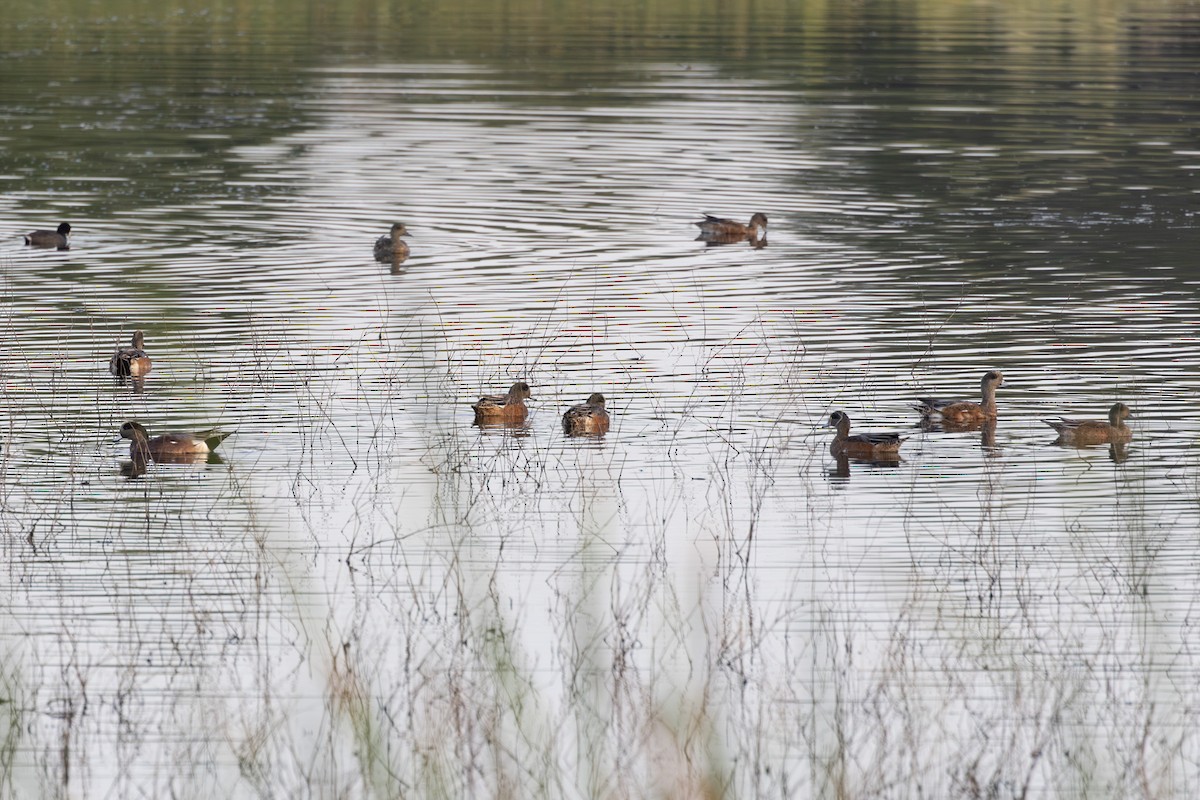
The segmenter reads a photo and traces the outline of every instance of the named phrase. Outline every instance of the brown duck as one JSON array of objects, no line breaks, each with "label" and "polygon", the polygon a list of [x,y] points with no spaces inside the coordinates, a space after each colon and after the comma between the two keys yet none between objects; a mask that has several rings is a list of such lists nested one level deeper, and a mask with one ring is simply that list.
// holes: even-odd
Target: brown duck
[{"label": "brown duck", "polygon": [[527,415],[525,400],[532,399],[529,385],[524,382],[515,382],[505,395],[484,395],[472,407],[476,424],[499,423],[522,423]]},{"label": "brown duck", "polygon": [[110,360],[110,372],[114,375],[123,377],[127,376],[136,378],[144,376],[151,370],[152,362],[144,350],[144,339],[142,330],[138,330],[133,333],[130,347],[118,347]]},{"label": "brown duck", "polygon": [[1107,422],[1095,420],[1079,420],[1064,418],[1043,419],[1042,421],[1054,429],[1059,434],[1056,443],[1069,445],[1082,446],[1101,444],[1123,444],[1132,441],[1132,431],[1124,422],[1132,416],[1130,409],[1119,401],[1110,408]]},{"label": "brown duck", "polygon": [[143,465],[151,460],[158,462],[190,462],[202,460],[231,434],[225,432],[209,431],[195,434],[172,432],[150,438],[144,426],[136,422],[128,421],[121,426],[120,436],[131,440],[130,449],[130,456],[135,465]]},{"label": "brown duck", "polygon": [[931,397],[917,397],[918,403],[915,407],[925,419],[933,421],[939,420],[956,425],[979,423],[996,418],[997,412],[995,393],[997,387],[1003,385],[1003,374],[998,371],[989,371],[983,377],[981,382],[982,400],[978,403],[968,400],[946,399]]},{"label": "brown duck", "polygon": [[745,224],[729,219],[721,218],[706,214],[704,220],[693,223],[700,228],[702,237],[707,237],[728,239],[745,238],[758,238],[765,235],[768,221],[766,215],[760,212],[752,216],[749,223]]},{"label": "brown duck", "polygon": [[830,417],[826,426],[836,428],[836,435],[830,446],[830,453],[836,457],[846,456],[860,458],[869,458],[881,456],[894,456],[907,437],[903,437],[898,433],[882,433],[850,434],[851,420],[844,411],[835,411]]},{"label": "brown duck", "polygon": [[564,432],[570,435],[599,435],[608,431],[610,424],[610,419],[605,407],[605,399],[603,394],[597,392],[590,395],[585,403],[572,406],[563,414],[562,423]]},{"label": "brown duck", "polygon": [[410,247],[400,237],[409,235],[403,223],[397,222],[391,226],[390,235],[378,237],[374,246],[374,258],[381,262],[402,262],[410,255]]}]

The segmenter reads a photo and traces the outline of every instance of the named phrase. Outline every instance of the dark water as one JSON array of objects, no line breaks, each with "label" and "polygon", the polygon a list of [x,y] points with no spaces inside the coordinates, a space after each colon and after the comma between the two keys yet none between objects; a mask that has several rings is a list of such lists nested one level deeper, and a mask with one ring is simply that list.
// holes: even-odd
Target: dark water
[{"label": "dark water", "polygon": [[[18,796],[510,796],[1191,797],[1197,785],[1195,622],[1198,507],[1196,136],[1200,12],[1186,4],[680,5],[355,5],[251,8],[72,3],[14,7],[0,25],[1,527],[8,575],[0,642],[3,793]],[[155,465],[133,480],[122,473],[127,418],[151,430],[234,430],[210,463]],[[1004,370],[995,434],[920,430],[911,403],[918,394],[975,395],[985,370]],[[1126,450],[1058,448],[1043,416],[1101,416],[1118,399],[1133,408],[1134,441]],[[859,430],[906,430],[901,461],[838,464],[821,423],[843,408]],[[469,403],[523,378],[535,391],[528,425],[511,431],[473,428]],[[770,216],[766,247],[706,246],[691,223],[706,212],[746,220],[757,210]],[[607,395],[613,427],[602,439],[564,438],[559,415],[595,390]],[[112,379],[107,359],[140,328],[155,367],[142,385]],[[371,246],[395,219],[408,224],[412,255],[400,265],[377,264]],[[24,248],[19,234],[66,220],[74,227],[70,251]]]}]

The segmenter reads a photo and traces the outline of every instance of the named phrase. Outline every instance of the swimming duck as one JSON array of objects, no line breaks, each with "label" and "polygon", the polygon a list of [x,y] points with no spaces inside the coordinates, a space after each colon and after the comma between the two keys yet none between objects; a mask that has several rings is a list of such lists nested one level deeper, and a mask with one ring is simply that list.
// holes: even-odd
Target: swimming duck
[{"label": "swimming duck", "polygon": [[118,347],[110,360],[110,372],[117,376],[141,377],[147,374],[151,369],[152,364],[150,359],[144,351],[144,339],[142,330],[138,330],[133,333],[130,347]]},{"label": "swimming duck", "polygon": [[896,454],[906,438],[897,433],[874,433],[850,435],[850,417],[844,411],[835,411],[830,417],[826,427],[836,428],[837,433],[830,446],[830,453],[837,458],[843,456],[868,458],[884,455]]},{"label": "swimming duck", "polygon": [[1078,420],[1063,418],[1043,419],[1042,421],[1054,429],[1059,435],[1056,443],[1082,446],[1098,444],[1122,444],[1132,441],[1132,431],[1123,421],[1132,416],[1130,409],[1119,401],[1110,407],[1107,422],[1094,420]]},{"label": "swimming duck", "polygon": [[609,429],[610,419],[605,407],[605,397],[599,392],[590,394],[585,403],[572,406],[563,414],[562,423],[564,432],[570,435],[596,435],[605,433]]},{"label": "swimming duck", "polygon": [[520,423],[526,418],[527,408],[524,401],[532,398],[530,388],[526,382],[515,382],[505,395],[486,395],[481,397],[478,402],[472,405],[475,417],[475,423]]},{"label": "swimming duck", "polygon": [[57,248],[61,250],[69,249],[69,235],[71,228],[69,224],[64,222],[59,225],[55,231],[43,230],[36,230],[24,235],[24,244],[42,248]]},{"label": "swimming duck", "polygon": [[161,462],[185,462],[201,460],[217,447],[230,433],[208,431],[196,434],[173,432],[150,438],[145,428],[137,422],[127,421],[121,427],[120,436],[131,440],[130,456],[134,463],[143,465],[150,460]]},{"label": "swimming duck", "polygon": [[939,420],[957,425],[981,423],[986,420],[995,418],[997,414],[995,395],[996,387],[1003,385],[1003,374],[998,371],[989,371],[983,377],[981,383],[982,399],[980,403],[966,400],[943,399],[931,397],[917,397],[918,405],[914,406],[926,419]]},{"label": "swimming duck", "polygon": [[376,240],[374,247],[374,258],[381,262],[395,262],[402,261],[408,257],[410,250],[408,245],[399,237],[409,235],[403,223],[397,222],[391,226],[390,235],[381,237]]},{"label": "swimming duck", "polygon": [[706,214],[704,220],[693,223],[701,229],[702,236],[709,237],[727,237],[758,238],[765,235],[767,227],[767,216],[760,212],[752,216],[749,223],[745,224],[732,220],[717,217]]}]

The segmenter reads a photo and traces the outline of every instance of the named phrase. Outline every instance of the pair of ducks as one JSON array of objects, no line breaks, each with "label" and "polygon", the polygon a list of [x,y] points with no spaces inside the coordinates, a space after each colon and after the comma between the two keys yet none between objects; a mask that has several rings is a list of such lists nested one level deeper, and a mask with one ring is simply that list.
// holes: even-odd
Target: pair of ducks
[{"label": "pair of ducks", "polygon": [[[729,243],[745,240],[757,241],[765,236],[768,222],[766,215],[760,212],[754,214],[748,224],[706,214],[704,220],[693,223],[701,229],[701,239],[722,243]],[[378,238],[374,245],[374,257],[376,261],[397,263],[404,261],[410,255],[410,247],[400,238],[409,235],[403,222],[394,222],[391,227],[389,234]]]},{"label": "pair of ducks", "polygon": [[[193,462],[207,457],[229,434],[210,430],[200,434],[173,432],[151,438],[142,424],[128,420],[121,427],[120,436],[130,440],[131,475],[138,475],[144,472],[149,461],[168,462]],[[133,334],[130,346],[117,348],[110,360],[109,369],[112,374],[119,377],[141,378],[151,370],[152,362],[144,350],[144,335],[140,329]]]},{"label": "pair of ducks", "polygon": [[[477,425],[511,425],[523,423],[528,412],[524,401],[532,398],[530,387],[524,381],[513,384],[505,395],[484,395],[472,407]],[[598,435],[609,431],[610,419],[605,407],[605,397],[599,392],[590,395],[584,403],[570,407],[563,415],[562,426],[567,435]]]},{"label": "pair of ducks", "polygon": [[[1003,374],[998,371],[988,371],[981,380],[982,402],[919,396],[916,408],[921,414],[923,424],[940,424],[949,429],[965,429],[995,422],[997,414],[995,395],[996,388],[1003,384]],[[1132,440],[1132,431],[1124,422],[1133,415],[1128,407],[1119,401],[1110,408],[1107,421],[1054,418],[1041,420],[1059,434],[1055,444],[1082,446],[1104,444],[1124,444]],[[842,411],[834,411],[826,425],[838,430],[829,450],[835,457],[844,456],[866,458],[896,455],[906,438],[898,433],[874,433],[850,435],[850,418]]]}]

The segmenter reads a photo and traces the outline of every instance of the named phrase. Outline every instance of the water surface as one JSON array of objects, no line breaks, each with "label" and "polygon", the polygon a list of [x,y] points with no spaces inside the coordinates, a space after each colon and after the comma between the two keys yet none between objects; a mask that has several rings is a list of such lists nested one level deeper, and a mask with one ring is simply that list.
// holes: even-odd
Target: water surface
[{"label": "water surface", "polygon": [[[56,15],[27,3],[0,26],[0,263],[3,324],[3,535],[9,580],[0,639],[8,725],[0,759],[7,794],[293,796],[1192,796],[1196,790],[1195,681],[1197,360],[1194,61],[1200,19],[1187,4],[948,5],[829,10],[817,4],[626,8],[624,14],[518,4],[501,13],[469,4],[250,10],[69,3]],[[161,430],[232,429],[218,460],[122,475],[124,420]],[[989,368],[1006,373],[996,433],[923,431],[910,404],[918,394],[972,395]],[[1135,442],[1124,452],[1056,447],[1042,416],[1100,416],[1118,399],[1134,408]],[[837,464],[821,424],[839,408],[862,430],[907,430],[900,462]],[[529,424],[513,431],[474,428],[468,403],[523,379],[535,388]],[[771,217],[766,246],[706,246],[691,223],[706,212],[746,219],[757,210]],[[603,439],[564,438],[559,415],[595,390],[606,393],[614,425]],[[106,363],[138,327],[156,366],[142,386],[112,380]],[[409,225],[412,256],[401,265],[375,263],[371,244],[396,219]],[[26,249],[18,234],[66,219],[75,227],[69,252]]]}]

